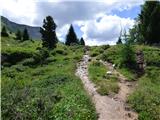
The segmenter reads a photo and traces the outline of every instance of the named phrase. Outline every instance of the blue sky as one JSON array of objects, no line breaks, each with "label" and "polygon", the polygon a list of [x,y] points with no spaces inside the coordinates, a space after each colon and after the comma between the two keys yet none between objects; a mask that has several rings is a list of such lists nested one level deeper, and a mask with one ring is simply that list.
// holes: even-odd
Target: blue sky
[{"label": "blue sky", "polygon": [[136,6],[132,8],[127,10],[127,9],[122,11],[114,10],[113,10],[111,14],[115,14],[120,17],[126,18],[130,17],[131,19],[135,19],[140,12],[141,11],[141,7],[140,6]]},{"label": "blue sky", "polygon": [[83,37],[87,45],[94,45],[111,44],[115,44],[117,40],[122,27],[127,30],[133,26],[135,21],[134,20],[140,12],[140,6],[145,2],[142,0],[77,0],[79,1],[73,0],[34,0],[36,1],[30,0],[1,0],[0,9],[0,14],[6,17],[10,20],[17,23],[29,25],[34,26],[42,26],[42,21],[47,15],[51,15],[54,19],[57,25],[58,25],[57,30],[57,35],[60,40],[64,42],[65,41],[65,37],[68,31],[70,24],[73,24],[75,31],[77,34],[78,38]]},{"label": "blue sky", "polygon": [[[136,6],[132,8],[127,10],[127,9],[122,11],[116,10],[111,11],[110,15],[111,14],[112,15],[116,15],[122,18],[129,18],[133,19],[137,18],[137,17],[141,10],[141,7],[140,6]],[[80,38],[83,34],[83,32],[81,31],[79,26],[78,25],[74,25],[74,28],[76,32],[78,37]],[[101,18],[96,19],[97,23],[98,22],[103,18],[99,17]]]}]

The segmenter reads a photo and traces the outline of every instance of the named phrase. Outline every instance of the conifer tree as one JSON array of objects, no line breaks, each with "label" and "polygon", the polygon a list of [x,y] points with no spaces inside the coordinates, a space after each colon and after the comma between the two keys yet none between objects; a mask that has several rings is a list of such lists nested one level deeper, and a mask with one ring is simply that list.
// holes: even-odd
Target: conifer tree
[{"label": "conifer tree", "polygon": [[25,28],[23,32],[23,41],[28,40],[29,40],[29,36],[27,28]]},{"label": "conifer tree", "polygon": [[85,47],[85,42],[82,36],[80,40],[80,45],[84,45]]},{"label": "conifer tree", "polygon": [[116,44],[122,44],[122,27],[120,33],[120,34],[118,38],[118,42],[117,40]]},{"label": "conifer tree", "polygon": [[121,37],[119,37],[117,42],[115,43],[118,44],[122,44],[122,41]]},{"label": "conifer tree", "polygon": [[16,40],[22,40],[22,34],[20,30],[18,29],[16,33]]},{"label": "conifer tree", "polygon": [[77,36],[72,25],[72,23],[69,29],[68,34],[67,33],[65,44],[68,45],[78,44],[79,42],[77,38]]},{"label": "conifer tree", "polygon": [[1,31],[1,36],[6,37],[10,36],[8,34],[5,26],[4,25]]},{"label": "conifer tree", "polygon": [[142,6],[141,13],[140,13],[138,18],[139,22],[140,33],[141,33],[146,44],[149,44],[160,43],[160,32],[159,34],[160,26],[160,1],[156,0],[158,1],[146,1],[144,5]]},{"label": "conifer tree", "polygon": [[56,28],[57,26],[54,21],[52,17],[51,16],[47,16],[44,20],[43,22],[43,26],[40,28],[40,32],[42,35],[42,46],[50,49],[55,48],[58,41],[56,34]]},{"label": "conifer tree", "polygon": [[130,43],[125,43],[121,49],[120,55],[121,59],[120,60],[121,68],[122,66],[125,67],[133,69],[136,67],[135,54],[135,52],[133,48]]}]

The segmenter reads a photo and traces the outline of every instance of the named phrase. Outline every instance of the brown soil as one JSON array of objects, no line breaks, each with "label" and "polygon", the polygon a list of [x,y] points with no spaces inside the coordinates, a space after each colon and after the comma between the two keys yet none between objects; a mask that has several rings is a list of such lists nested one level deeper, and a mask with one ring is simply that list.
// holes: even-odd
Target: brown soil
[{"label": "brown soil", "polygon": [[100,61],[105,65],[109,68],[109,69],[113,71],[113,74],[117,74],[118,75],[119,83],[119,89],[120,87],[118,94],[112,97],[108,96],[103,96],[96,92],[96,89],[95,84],[90,81],[88,75],[88,64],[90,59],[89,55],[84,55],[82,60],[81,61],[77,66],[76,74],[82,81],[86,90],[91,97],[93,102],[95,105],[96,110],[98,114],[98,120],[136,120],[138,119],[138,115],[130,109],[131,108],[127,106],[126,101],[128,95],[133,91],[135,84],[135,82],[130,82],[126,81],[126,78],[118,72],[112,68],[112,65],[106,62]]}]

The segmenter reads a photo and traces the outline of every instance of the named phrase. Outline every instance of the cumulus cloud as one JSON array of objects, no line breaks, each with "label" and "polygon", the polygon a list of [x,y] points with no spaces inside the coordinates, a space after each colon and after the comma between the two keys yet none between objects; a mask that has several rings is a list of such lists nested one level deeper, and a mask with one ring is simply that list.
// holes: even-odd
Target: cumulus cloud
[{"label": "cumulus cloud", "polygon": [[133,26],[134,22],[135,21],[129,18],[122,18],[115,15],[108,15],[104,14],[99,21],[95,20],[91,20],[80,24],[82,25],[81,29],[83,32],[84,33],[83,36],[86,40],[86,43],[89,45],[93,45],[110,44],[115,44],[120,33],[121,29],[125,29],[127,30]]},{"label": "cumulus cloud", "polygon": [[100,12],[104,12],[106,5],[103,4],[105,3],[99,2],[85,2],[81,1],[75,2],[76,1],[72,2],[70,1],[68,2],[38,2],[36,7],[37,15],[37,19],[35,19],[35,23],[36,25],[39,21],[39,19],[43,19],[44,17],[48,15],[52,15],[54,18],[56,22],[60,27],[66,24],[70,24],[74,22],[75,21],[81,20],[85,21],[86,20],[93,19],[96,14]]},{"label": "cumulus cloud", "polygon": [[2,15],[8,18],[14,22],[21,23],[21,24],[34,25],[33,22],[35,18],[36,14],[35,7],[36,7],[36,3],[31,0],[26,0],[28,1],[24,0],[0,0],[1,5],[0,3],[1,15]]},{"label": "cumulus cloud", "polygon": [[143,0],[79,0],[75,1],[71,0],[53,0],[43,0],[39,1],[27,0],[5,0],[1,1],[0,7],[2,11],[1,15],[3,15],[13,21],[18,23],[37,26],[41,26],[43,20],[45,16],[49,15],[53,16],[54,19],[58,27],[57,28],[57,35],[61,41],[64,41],[65,36],[71,23],[78,25],[80,29],[83,33],[83,37],[85,38],[86,42],[88,45],[113,44],[116,42],[115,41],[119,35],[120,29],[121,29],[120,24],[127,29],[127,28],[132,27],[134,20],[133,20],[129,18],[122,18],[118,16],[112,14],[112,10],[116,10],[121,11],[135,7],[133,6],[138,6],[143,3]]},{"label": "cumulus cloud", "polygon": [[63,42],[64,42],[65,35],[67,34],[68,30],[70,25],[69,24],[65,24],[64,26],[57,28],[57,31],[56,31],[58,39]]}]

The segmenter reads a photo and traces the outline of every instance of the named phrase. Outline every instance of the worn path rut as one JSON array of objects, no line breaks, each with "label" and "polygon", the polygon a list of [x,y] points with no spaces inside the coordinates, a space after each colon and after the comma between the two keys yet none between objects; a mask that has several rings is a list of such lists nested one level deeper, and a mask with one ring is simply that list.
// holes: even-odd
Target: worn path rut
[{"label": "worn path rut", "polygon": [[[134,87],[134,83],[126,82],[125,77],[123,76],[115,70],[113,70],[114,74],[118,74],[119,78],[119,85],[120,89],[118,93],[114,97],[104,96],[100,95],[96,90],[95,84],[90,81],[88,75],[88,64],[91,59],[88,54],[87,56],[87,54],[83,56],[83,58],[80,63],[77,64],[77,67],[76,74],[82,81],[86,90],[91,97],[93,102],[95,105],[96,111],[98,114],[98,120],[137,120],[138,116],[135,112],[133,112],[128,106],[127,108],[126,101],[127,95],[131,92]],[[102,63],[111,69],[113,69],[111,64],[101,61]]]}]

